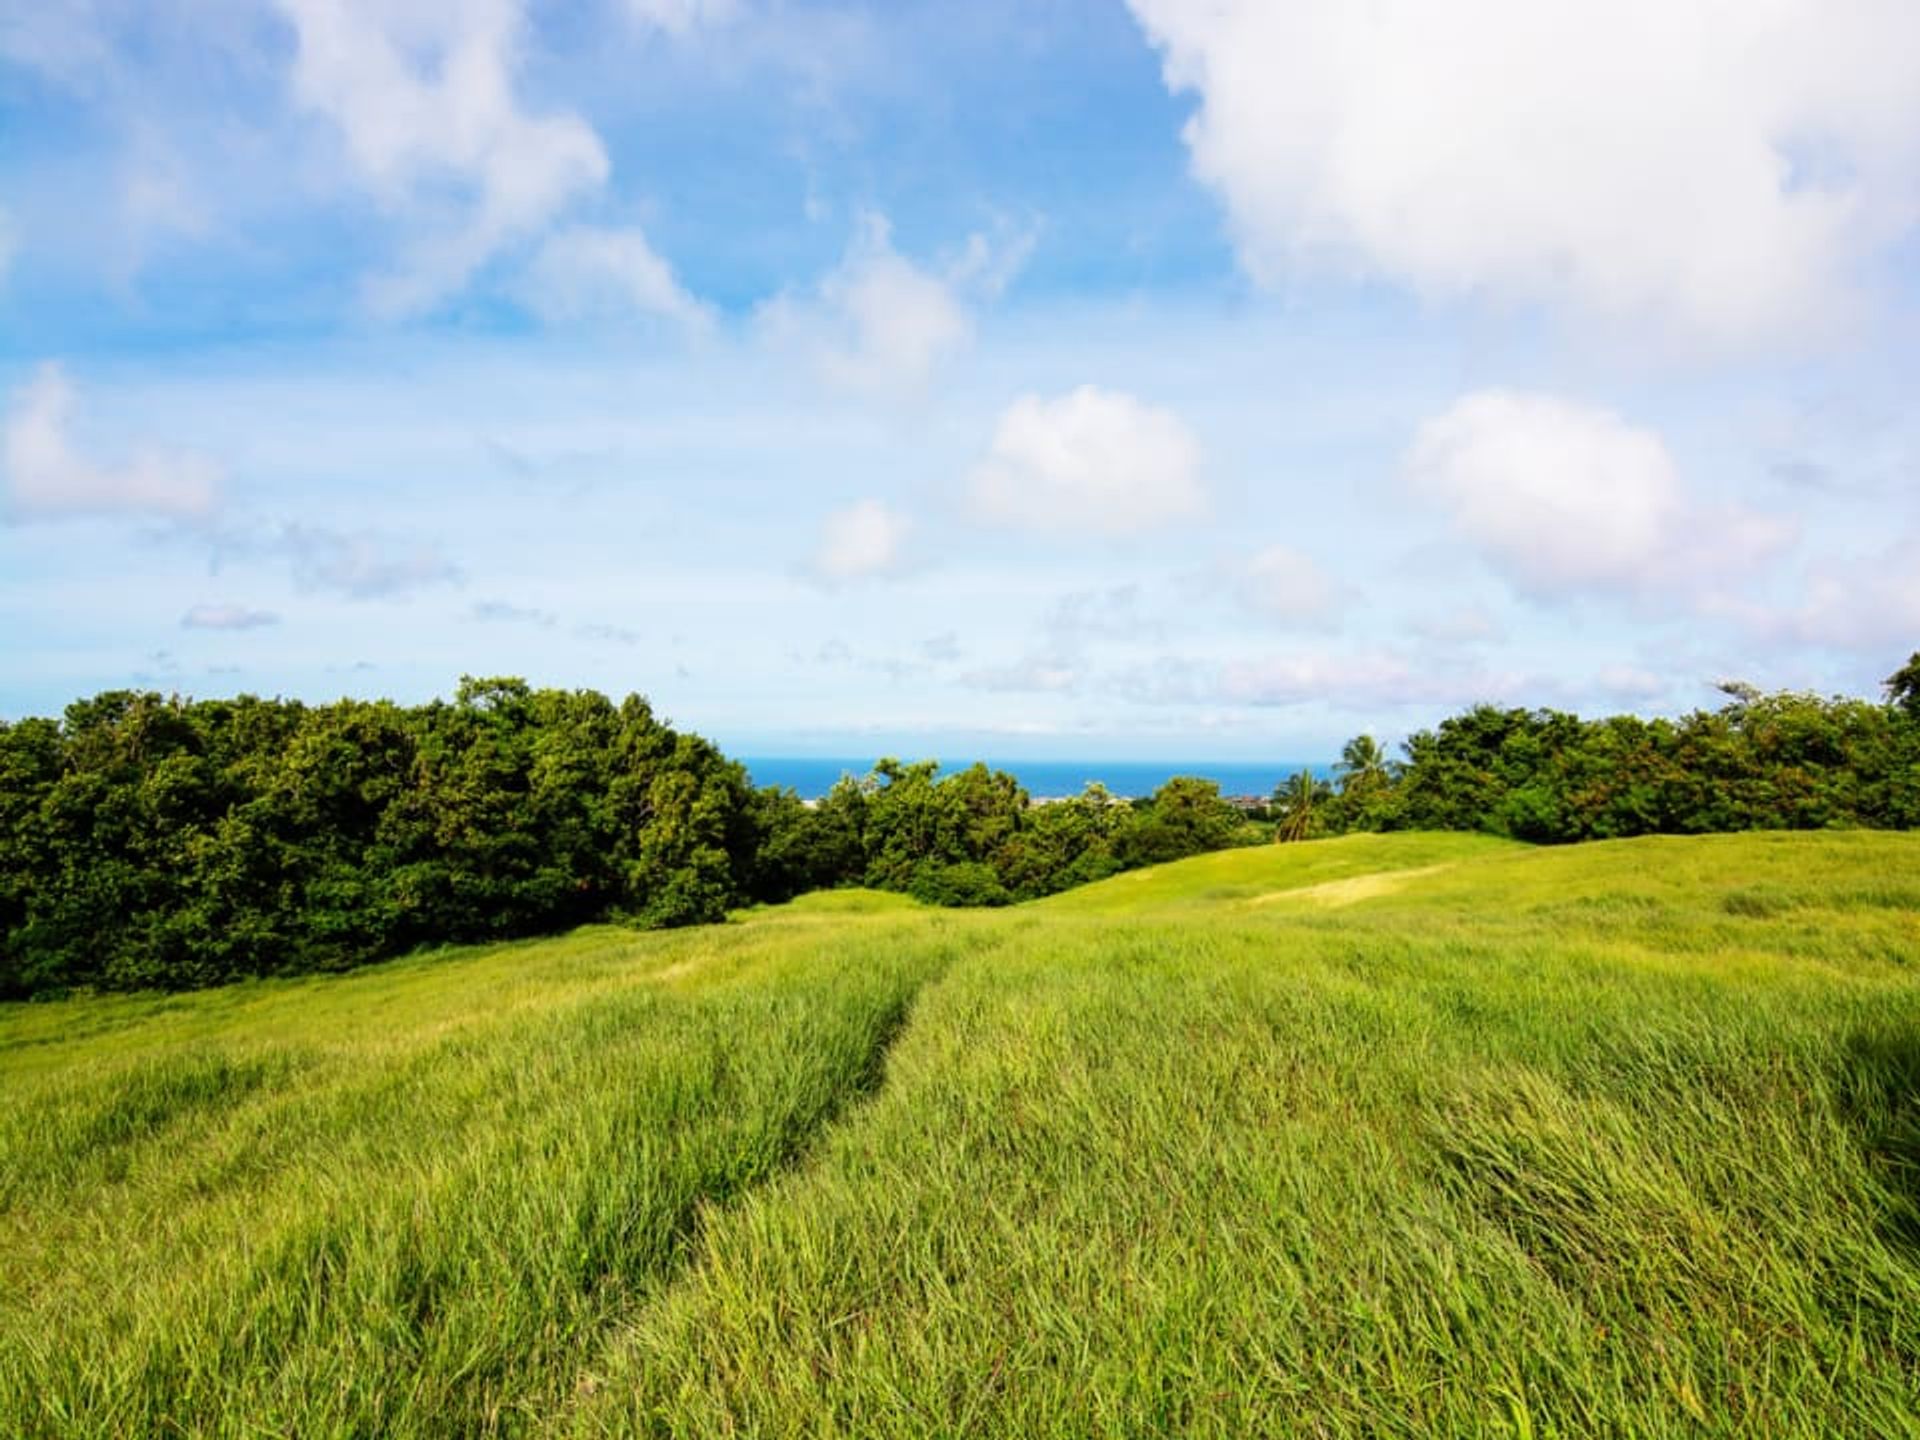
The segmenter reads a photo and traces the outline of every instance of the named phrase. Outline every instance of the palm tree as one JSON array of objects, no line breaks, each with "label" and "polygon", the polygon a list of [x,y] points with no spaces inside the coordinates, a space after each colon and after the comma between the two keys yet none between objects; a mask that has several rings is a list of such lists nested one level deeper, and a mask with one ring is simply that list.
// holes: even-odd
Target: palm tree
[{"label": "palm tree", "polygon": [[1340,780],[1341,793],[1362,792],[1383,786],[1392,780],[1392,769],[1379,742],[1369,734],[1363,734],[1348,741],[1343,749],[1341,760],[1335,768]]},{"label": "palm tree", "polygon": [[1273,804],[1281,813],[1281,819],[1275,833],[1276,842],[1282,843],[1306,839],[1311,832],[1314,806],[1332,797],[1332,786],[1303,768],[1274,792]]}]

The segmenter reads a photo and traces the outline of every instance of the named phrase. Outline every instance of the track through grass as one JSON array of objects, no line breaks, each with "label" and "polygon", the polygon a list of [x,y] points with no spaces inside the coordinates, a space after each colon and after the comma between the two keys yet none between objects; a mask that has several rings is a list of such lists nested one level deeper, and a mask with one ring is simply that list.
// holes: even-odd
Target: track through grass
[{"label": "track through grass", "polygon": [[766,1435],[1920,1435],[1920,836],[1761,835],[1533,850],[1462,836],[1370,837],[1203,857],[1000,913],[927,912],[891,896],[822,895],[718,929],[648,937],[597,929],[556,941],[434,956],[338,979],[0,1011],[0,1184],[0,1427],[31,1433]]}]

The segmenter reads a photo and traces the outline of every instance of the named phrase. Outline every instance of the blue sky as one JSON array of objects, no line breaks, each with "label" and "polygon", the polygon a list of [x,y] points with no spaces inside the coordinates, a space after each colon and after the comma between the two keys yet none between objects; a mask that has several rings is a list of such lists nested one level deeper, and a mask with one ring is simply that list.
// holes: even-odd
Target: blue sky
[{"label": "blue sky", "polygon": [[425,699],[473,672],[647,694],[664,713],[743,752],[1313,758],[1363,728],[1393,739],[1475,700],[1663,713],[1714,703],[1716,679],[1870,694],[1920,641],[1920,10],[1882,0],[1477,0],[1458,6],[1195,0],[838,4],[775,0],[181,0],[57,0],[0,18],[0,715],[46,713],[103,688]]}]

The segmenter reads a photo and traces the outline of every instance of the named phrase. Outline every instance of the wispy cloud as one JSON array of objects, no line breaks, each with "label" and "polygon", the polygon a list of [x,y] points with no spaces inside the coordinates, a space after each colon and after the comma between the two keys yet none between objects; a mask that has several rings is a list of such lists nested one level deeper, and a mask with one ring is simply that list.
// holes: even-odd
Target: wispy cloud
[{"label": "wispy cloud", "polygon": [[970,345],[974,334],[973,304],[997,295],[1025,257],[1023,242],[996,243],[976,233],[958,258],[944,265],[919,264],[895,251],[890,223],[882,214],[863,214],[846,256],[809,292],[784,294],[761,308],[759,327],[774,345],[801,353],[826,382],[855,391],[905,393],[923,392],[941,366]]},{"label": "wispy cloud", "polygon": [[315,590],[334,591],[352,599],[380,599],[459,580],[459,570],[431,543],[403,539],[371,530],[343,531],[303,524],[282,526],[273,540],[274,547],[288,559],[296,585]]},{"label": "wispy cloud", "polygon": [[543,629],[553,629],[559,620],[550,612],[536,608],[517,605],[501,601],[493,600],[476,603],[469,613],[474,620],[482,622],[527,625]]},{"label": "wispy cloud", "polygon": [[212,567],[217,573],[235,561],[283,563],[293,583],[302,590],[336,594],[351,600],[392,600],[422,589],[461,581],[461,573],[436,543],[370,528],[347,530],[304,522],[257,522],[225,521],[213,527],[208,537],[212,545]]},{"label": "wispy cloud", "polygon": [[116,463],[103,463],[82,455],[72,435],[76,396],[61,366],[47,363],[13,399],[4,433],[5,480],[8,509],[14,519],[24,521],[84,515],[136,515],[188,518],[207,517],[216,507],[221,470],[211,460],[185,452],[145,448]]},{"label": "wispy cloud", "polygon": [[577,625],[573,632],[578,638],[630,647],[640,644],[641,636],[636,630],[612,624],[596,622]]},{"label": "wispy cloud", "polygon": [[192,607],[181,619],[181,628],[231,631],[241,631],[271,627],[280,624],[280,617],[275,613],[231,603],[217,604],[202,604]]},{"label": "wispy cloud", "polygon": [[554,234],[542,245],[529,270],[522,292],[535,309],[551,321],[658,317],[699,331],[712,324],[711,314],[681,286],[668,263],[656,253],[640,230],[573,225]]},{"label": "wispy cloud", "polygon": [[407,228],[404,259],[397,269],[370,282],[369,297],[377,310],[402,314],[429,309],[456,291],[504,247],[544,231],[570,204],[602,187],[611,169],[599,134],[579,115],[566,111],[535,113],[518,94],[514,75],[524,24],[518,0],[489,0],[445,9],[395,6],[376,0],[277,0],[298,37],[292,84],[299,103],[334,126],[357,177]]}]

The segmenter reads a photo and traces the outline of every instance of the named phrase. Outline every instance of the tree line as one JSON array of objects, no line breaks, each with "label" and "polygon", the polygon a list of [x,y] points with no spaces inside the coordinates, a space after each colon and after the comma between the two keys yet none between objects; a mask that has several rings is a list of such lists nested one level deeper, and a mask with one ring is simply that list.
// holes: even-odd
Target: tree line
[{"label": "tree line", "polygon": [[1645,835],[1843,827],[1906,829],[1920,825],[1920,652],[1886,681],[1885,703],[1796,692],[1765,693],[1742,683],[1723,684],[1724,705],[1674,718],[1609,717],[1591,720],[1555,710],[1477,706],[1405,741],[1405,760],[1389,762],[1373,739],[1362,735],[1346,747],[1335,786],[1297,775],[1273,797],[1279,838],[1296,839],[1361,830],[1478,830],[1543,844]]},{"label": "tree line", "polygon": [[1008,902],[1229,843],[1242,819],[1205,781],[1175,780],[1153,801],[1128,806],[1096,787],[1070,802],[1034,808],[1013,777],[977,767],[936,780],[936,765],[886,762],[809,808],[791,791],[752,788],[745,770],[702,738],[669,728],[638,695],[617,703],[595,692],[532,688],[519,679],[464,679],[452,701],[408,707],[385,701],[192,700],[119,690],[69,705],[62,718],[0,723],[0,998],[100,989],[189,988],[249,977],[339,970],[431,945],[513,938],[609,919],[651,928],[721,920],[731,908],[830,886],[867,883],[954,905]]},{"label": "tree line", "polygon": [[836,886],[867,885],[950,905],[1006,904],[1221,847],[1376,829],[1478,829],[1538,842],[1742,829],[1920,825],[1920,653],[1889,681],[1886,703],[1729,687],[1726,705],[1675,719],[1584,719],[1557,711],[1476,707],[1411,737],[1396,761],[1367,735],[1348,742],[1334,784],[1303,771],[1250,814],[1227,802],[1212,782],[1180,776],[1147,797],[1123,799],[1094,784],[1077,796],[1035,805],[1013,776],[978,765],[942,776],[936,763],[886,760],[810,805],[790,790],[759,788],[709,742],[660,722],[644,699],[530,687],[518,679],[463,679],[454,699],[409,708],[385,701],[192,700],[119,690],[70,705],[62,718],[0,723],[0,996],[15,998],[77,989],[187,988],[255,976],[337,970],[431,945],[526,936],[608,918],[650,928],[720,920],[731,908]]}]

